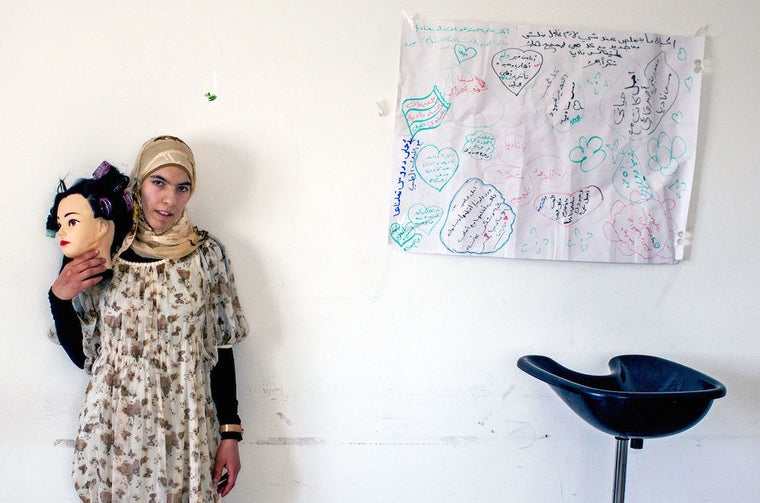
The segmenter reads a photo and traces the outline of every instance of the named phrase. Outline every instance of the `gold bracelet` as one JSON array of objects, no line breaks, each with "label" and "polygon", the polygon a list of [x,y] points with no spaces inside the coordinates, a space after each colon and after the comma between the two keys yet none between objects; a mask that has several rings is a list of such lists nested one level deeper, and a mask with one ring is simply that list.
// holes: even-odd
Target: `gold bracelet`
[{"label": "gold bracelet", "polygon": [[224,425],[220,425],[219,431],[222,433],[233,432],[242,434],[244,432],[244,428],[239,424],[226,424]]}]

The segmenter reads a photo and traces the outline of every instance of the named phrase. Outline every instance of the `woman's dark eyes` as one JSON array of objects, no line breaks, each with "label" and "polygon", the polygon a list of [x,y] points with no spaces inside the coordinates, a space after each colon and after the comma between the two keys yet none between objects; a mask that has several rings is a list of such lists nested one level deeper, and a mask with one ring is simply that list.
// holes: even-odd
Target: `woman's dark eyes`
[{"label": "woman's dark eyes", "polygon": [[[181,192],[189,192],[191,188],[185,185],[181,185],[177,187],[177,190]],[[156,186],[161,187],[164,185],[164,181],[160,180],[152,180],[152,183]]]}]

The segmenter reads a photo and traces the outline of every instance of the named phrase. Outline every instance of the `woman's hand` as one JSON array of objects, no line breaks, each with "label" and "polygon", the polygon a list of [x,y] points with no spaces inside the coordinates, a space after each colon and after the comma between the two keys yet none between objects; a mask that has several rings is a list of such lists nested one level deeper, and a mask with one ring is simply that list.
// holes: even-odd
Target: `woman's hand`
[{"label": "woman's hand", "polygon": [[238,445],[238,441],[234,439],[222,439],[217,450],[213,475],[213,483],[217,485],[223,474],[223,469],[226,468],[228,478],[227,482],[218,488],[218,491],[221,496],[226,496],[232,489],[235,485],[236,480],[241,468]]},{"label": "woman's hand", "polygon": [[87,288],[101,281],[102,277],[97,275],[103,273],[106,269],[105,265],[106,259],[98,256],[98,250],[90,250],[77,257],[64,266],[59,275],[54,282],[51,289],[54,295],[62,300],[68,300],[72,299]]}]

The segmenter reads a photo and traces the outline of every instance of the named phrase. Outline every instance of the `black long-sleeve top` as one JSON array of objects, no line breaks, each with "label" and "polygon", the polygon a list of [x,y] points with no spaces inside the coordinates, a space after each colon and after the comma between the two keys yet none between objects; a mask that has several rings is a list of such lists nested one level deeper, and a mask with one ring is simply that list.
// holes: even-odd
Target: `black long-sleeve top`
[{"label": "black long-sleeve top", "polygon": [[[210,375],[210,383],[212,398],[216,407],[217,418],[220,424],[242,424],[238,413],[238,403],[236,395],[236,384],[234,354],[232,348],[218,348],[218,360]],[[61,345],[73,363],[80,368],[84,368],[85,360],[81,323],[71,300],[61,300],[51,290],[47,293],[58,339]],[[154,260],[142,257],[129,250],[122,255],[130,261],[148,262]],[[222,439],[229,439],[242,440],[242,434],[235,432],[225,432],[220,434]]]}]

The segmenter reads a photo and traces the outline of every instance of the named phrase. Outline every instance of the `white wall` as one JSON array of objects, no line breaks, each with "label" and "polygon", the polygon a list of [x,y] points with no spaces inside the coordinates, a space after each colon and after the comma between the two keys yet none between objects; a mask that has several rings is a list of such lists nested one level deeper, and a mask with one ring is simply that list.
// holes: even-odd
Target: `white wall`
[{"label": "white wall", "polygon": [[[629,455],[629,502],[752,502],[760,492],[759,312],[758,146],[757,99],[760,6],[755,0],[525,1],[508,0],[298,1],[3,1],[0,31],[0,161],[6,182],[0,188],[5,245],[1,247],[0,298],[3,348],[0,358],[0,502],[76,500],[68,474],[76,416],[87,379],[45,335],[49,322],[45,293],[57,272],[58,250],[44,235],[44,220],[59,176],[86,176],[104,158],[128,172],[140,143],[154,134],[171,133],[185,138],[197,153],[201,180],[190,210],[195,223],[213,231],[228,245],[254,335],[237,349],[240,397],[248,434],[241,445],[245,474],[228,502],[299,503],[420,503],[604,501],[610,500],[615,440],[580,421],[544,384],[515,369],[516,358],[525,353],[545,353],[580,371],[604,373],[609,357],[630,351],[655,354],[693,366],[723,381],[729,390],[698,426],[677,436],[649,441]],[[435,17],[688,34],[707,26],[697,183],[692,204],[688,260],[676,266],[638,266],[528,261],[405,254],[386,245],[393,116],[378,116],[375,100],[392,112],[395,103],[401,11]],[[219,95],[213,103],[203,98],[207,90]]]}]

